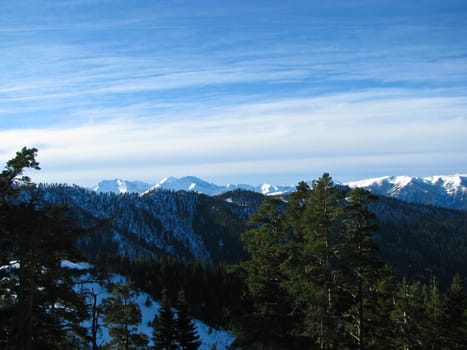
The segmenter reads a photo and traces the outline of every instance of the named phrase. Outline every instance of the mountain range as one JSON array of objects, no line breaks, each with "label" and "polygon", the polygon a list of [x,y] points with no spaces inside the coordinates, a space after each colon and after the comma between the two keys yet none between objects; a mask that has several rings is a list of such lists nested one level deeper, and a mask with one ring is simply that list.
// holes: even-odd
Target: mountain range
[{"label": "mountain range", "polygon": [[[399,199],[407,202],[425,204],[446,208],[467,210],[467,174],[458,174],[454,175],[421,177],[397,176],[389,176],[344,183],[344,186],[364,188],[377,195]],[[169,177],[165,178],[154,184],[138,181],[130,181],[118,179],[101,181],[93,190],[99,193],[137,193],[141,195],[158,190],[184,191],[201,193],[211,196],[221,194],[239,189],[256,192],[265,195],[281,195],[295,191],[295,185],[278,186],[267,184],[256,185],[240,184],[217,185],[193,176],[181,177],[183,178]]]},{"label": "mountain range", "polygon": [[[256,213],[266,196],[260,193],[240,189],[215,196],[210,196],[192,191],[179,191],[156,189],[143,194],[129,193],[122,195],[114,193],[99,193],[75,186],[59,185],[41,185],[35,195],[47,204],[67,206],[70,221],[79,228],[91,233],[79,242],[80,250],[92,262],[100,256],[124,256],[133,261],[148,258],[167,256],[178,261],[196,261],[209,266],[218,266],[240,261],[246,258],[240,235],[249,228],[248,221],[251,214]],[[382,259],[400,273],[423,274],[427,267],[444,283],[448,283],[454,272],[467,273],[467,234],[465,224],[467,217],[467,210],[456,210],[417,203],[412,203],[379,195],[377,201],[369,208],[377,217],[375,237],[379,247]],[[369,185],[390,182],[386,180],[369,181]],[[285,200],[289,197],[283,194]]]},{"label": "mountain range", "polygon": [[220,185],[214,184],[193,176],[181,177],[183,178],[169,177],[164,178],[155,184],[151,184],[140,181],[131,181],[118,179],[101,181],[98,185],[91,189],[99,193],[134,193],[143,194],[155,190],[163,190],[196,192],[212,196],[221,194],[238,189],[246,190],[260,193],[266,195],[276,195],[291,192],[295,190],[295,186],[276,186],[268,184],[263,184],[255,186],[246,184],[234,184]]}]

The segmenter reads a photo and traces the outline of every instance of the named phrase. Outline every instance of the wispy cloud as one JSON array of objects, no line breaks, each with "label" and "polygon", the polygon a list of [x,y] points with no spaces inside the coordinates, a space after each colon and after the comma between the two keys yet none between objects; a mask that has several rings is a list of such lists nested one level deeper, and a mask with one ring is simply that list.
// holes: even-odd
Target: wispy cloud
[{"label": "wispy cloud", "polygon": [[309,171],[334,170],[343,178],[367,169],[394,174],[405,169],[425,175],[435,172],[465,171],[466,162],[467,56],[465,16],[466,8],[454,9],[448,4],[439,9],[429,1],[427,6],[399,1],[378,3],[372,1],[287,4],[272,0],[266,7],[242,0],[214,7],[211,1],[194,3],[141,1],[137,6],[130,2],[76,0],[71,2],[31,1],[28,7],[9,2],[0,14],[0,49],[3,53],[0,65],[0,120],[1,158],[6,159],[19,147],[30,145],[39,147],[44,170],[39,176],[55,181],[88,182],[111,176],[151,179],[168,175],[207,175],[227,178],[228,174],[258,175],[273,174],[278,179],[302,177]]},{"label": "wispy cloud", "polygon": [[[467,103],[467,98],[424,98],[404,95],[402,91],[394,91],[392,96],[365,93],[343,94],[316,98],[283,100],[266,103],[214,108],[203,116],[186,112],[175,119],[162,114],[154,118],[147,114],[146,105],[135,106],[119,116],[116,109],[90,111],[87,125],[47,129],[15,130],[0,132],[0,137],[8,148],[2,150],[2,159],[24,144],[39,145],[44,178],[73,182],[91,182],[93,178],[80,178],[80,173],[89,174],[89,168],[106,177],[124,177],[154,180],[167,175],[183,175],[192,174],[216,177],[241,173],[276,173],[282,171],[314,171],[332,169],[338,172],[337,176],[349,178],[347,166],[377,168],[385,164],[397,165],[402,169],[405,164],[418,164],[423,167],[440,161],[453,170],[464,161],[466,155],[461,150],[466,149],[467,120],[464,113]],[[61,169],[76,168],[74,176],[66,179]],[[92,119],[96,113],[108,119]],[[138,111],[142,113],[140,118],[133,117]],[[443,159],[440,154],[450,155]]]}]

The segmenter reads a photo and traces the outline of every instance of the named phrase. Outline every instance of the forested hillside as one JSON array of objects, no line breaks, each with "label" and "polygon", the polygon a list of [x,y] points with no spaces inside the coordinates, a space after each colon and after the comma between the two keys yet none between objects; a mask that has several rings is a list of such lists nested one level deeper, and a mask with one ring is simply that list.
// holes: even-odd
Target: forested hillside
[{"label": "forested hillside", "polygon": [[[243,299],[248,306],[243,308],[237,328],[238,339],[237,346],[249,349],[459,349],[467,347],[467,304],[462,279],[459,274],[455,274],[446,293],[440,292],[437,276],[431,270],[426,283],[420,282],[414,274],[411,266],[401,268],[402,277],[393,273],[392,266],[384,263],[379,253],[379,247],[385,244],[386,232],[381,230],[375,238],[376,217],[369,209],[376,199],[368,191],[358,188],[346,193],[340,190],[326,173],[319,179],[314,181],[312,188],[302,181],[290,197],[286,209],[284,202],[275,198],[267,198],[256,214],[251,217],[250,229],[241,236],[251,257],[237,266],[237,273],[245,284]],[[408,225],[419,218],[420,211],[415,208],[410,212],[389,211],[394,202],[379,202],[375,205],[389,214],[384,219]],[[422,239],[419,221],[414,223],[417,228],[413,231],[393,232],[394,254],[403,256],[410,248],[401,252],[402,244]],[[414,255],[418,261],[430,262],[431,251],[424,253],[426,247],[424,242],[413,254],[409,252],[409,262]],[[454,239],[459,245],[465,245],[465,233],[461,230],[444,237],[448,241]],[[433,232],[426,232],[433,245],[438,239]],[[432,228],[430,223],[424,227],[428,230],[446,228],[442,224]],[[453,216],[448,215],[444,220],[451,220]]]},{"label": "forested hillside", "polygon": [[[82,250],[92,261],[99,255],[123,255],[134,261],[144,257],[158,258],[165,256],[181,261],[195,261],[210,265],[218,265],[243,260],[246,256],[240,236],[246,229],[249,216],[255,212],[266,197],[258,193],[241,190],[226,193],[219,196],[208,196],[192,192],[157,190],[142,196],[131,194],[96,193],[82,188],[63,185],[40,185],[37,190],[37,195],[49,204],[68,206],[73,221],[78,228],[89,229],[90,234],[79,242]],[[467,212],[409,203],[385,197],[378,197],[369,208],[376,216],[376,227],[374,237],[380,249],[380,257],[400,274],[408,275],[425,280],[436,274],[443,286],[447,286],[456,271],[467,275]],[[349,188],[338,187],[344,194]],[[289,197],[283,198],[285,208]]]},{"label": "forested hillside", "polygon": [[119,254],[135,259],[143,257],[152,257],[167,255],[183,261],[196,260],[209,265],[237,261],[243,257],[240,239],[240,233],[246,229],[246,224],[249,214],[255,211],[263,199],[262,195],[250,192],[232,192],[229,197],[212,197],[184,191],[176,192],[161,190],[151,192],[143,196],[132,194],[117,195],[110,193],[97,193],[78,187],[72,187],[65,185],[40,185],[35,193],[47,203],[55,205],[67,205],[77,227],[90,229],[90,235],[79,243],[84,253],[93,259],[99,254]]}]

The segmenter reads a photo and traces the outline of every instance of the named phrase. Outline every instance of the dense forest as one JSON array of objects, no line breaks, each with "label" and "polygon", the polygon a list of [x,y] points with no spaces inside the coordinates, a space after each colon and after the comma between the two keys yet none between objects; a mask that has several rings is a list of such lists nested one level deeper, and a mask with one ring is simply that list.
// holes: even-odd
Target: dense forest
[{"label": "dense forest", "polygon": [[[64,186],[37,186],[23,172],[28,169],[39,169],[35,149],[23,148],[8,162],[0,176],[0,324],[0,349],[81,349],[85,348],[146,349],[150,344],[148,335],[137,333],[133,326],[141,321],[140,310],[133,300],[136,287],[147,292],[162,303],[160,313],[153,322],[152,349],[196,349],[200,345],[191,323],[191,314],[215,327],[231,329],[236,335],[234,349],[467,349],[467,302],[465,290],[466,258],[466,212],[405,203],[392,199],[374,197],[368,191],[338,187],[326,172],[311,187],[302,181],[288,198],[259,196],[242,190],[214,197],[160,191],[146,196],[88,195],[83,189]],[[87,259],[96,267],[92,278],[104,280],[113,272],[128,276],[129,283],[109,285],[112,294],[99,305],[91,292],[73,288],[84,272],[62,268],[63,260],[80,261]],[[96,344],[99,322],[106,323],[112,340],[107,344]]]}]

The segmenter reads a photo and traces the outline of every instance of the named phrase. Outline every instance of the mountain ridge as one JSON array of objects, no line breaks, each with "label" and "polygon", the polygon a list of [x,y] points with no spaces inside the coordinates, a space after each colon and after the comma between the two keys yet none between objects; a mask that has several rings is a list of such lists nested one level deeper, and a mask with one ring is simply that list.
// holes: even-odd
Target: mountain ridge
[{"label": "mountain ridge", "polygon": [[[361,187],[377,195],[399,199],[412,203],[418,203],[454,209],[467,210],[467,174],[455,174],[453,175],[439,175],[424,177],[398,176],[388,176],[372,178],[344,183],[342,185],[352,187]],[[210,196],[219,195],[239,189],[251,191],[267,195],[282,195],[295,191],[295,186],[290,185],[280,186],[268,184],[253,185],[245,184],[235,184],[219,185],[206,181],[194,176],[187,176],[182,178],[169,177],[164,178],[154,185],[140,181],[131,181],[118,179],[102,181],[91,190],[100,193],[114,193],[118,194],[129,193],[136,193],[140,195],[146,195],[153,191],[161,190],[182,191],[201,193]]]},{"label": "mountain ridge", "polygon": [[291,192],[295,190],[295,186],[291,185],[279,186],[268,184],[253,185],[245,184],[236,184],[218,185],[204,180],[194,176],[187,176],[179,178],[171,176],[162,179],[154,185],[143,181],[132,181],[119,179],[107,180],[103,180],[90,189],[96,192],[101,193],[114,193],[118,194],[129,193],[136,193],[143,195],[155,190],[165,190],[195,192],[205,194],[211,196],[218,195],[238,189],[246,190],[260,193],[264,195],[276,195]]},{"label": "mountain ridge", "polygon": [[388,176],[357,181],[347,183],[346,185],[352,188],[357,187],[363,188],[377,195],[394,198],[412,203],[426,204],[445,208],[467,210],[467,174],[457,174],[453,175],[440,175],[424,177],[394,176]]}]

